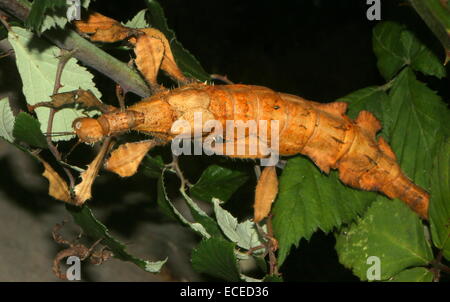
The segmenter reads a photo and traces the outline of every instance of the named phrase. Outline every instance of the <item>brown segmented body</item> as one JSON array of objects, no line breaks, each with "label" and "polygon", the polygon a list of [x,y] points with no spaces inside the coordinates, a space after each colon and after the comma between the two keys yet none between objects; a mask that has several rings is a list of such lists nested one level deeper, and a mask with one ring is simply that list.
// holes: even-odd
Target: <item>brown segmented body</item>
[{"label": "brown segmented body", "polygon": [[[224,125],[227,120],[257,121],[264,120],[279,120],[279,154],[286,156],[300,154],[308,156],[324,173],[329,173],[330,169],[338,169],[340,178],[343,183],[355,188],[381,192],[391,198],[400,198],[423,218],[427,217],[429,197],[425,191],[411,182],[402,172],[390,147],[382,138],[376,139],[376,133],[382,128],[379,122],[370,112],[362,111],[354,122],[344,114],[347,108],[346,103],[338,102],[325,104],[309,101],[297,96],[276,92],[265,87],[245,85],[227,85],[217,86],[194,84],[169,91],[165,91],[143,100],[124,111],[105,114],[98,118],[98,124],[88,118],[78,119],[74,124],[80,140],[88,142],[98,141],[104,137],[128,130],[135,130],[147,133],[170,141],[177,133],[171,133],[172,124],[179,119],[193,123],[193,112],[202,112],[203,121],[214,119]],[[263,157],[259,155],[243,157]]]}]

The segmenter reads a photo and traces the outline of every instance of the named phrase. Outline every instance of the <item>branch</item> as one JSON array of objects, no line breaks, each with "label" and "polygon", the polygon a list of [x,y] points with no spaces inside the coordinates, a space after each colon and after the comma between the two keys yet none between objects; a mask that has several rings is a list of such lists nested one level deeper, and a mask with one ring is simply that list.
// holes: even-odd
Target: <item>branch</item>
[{"label": "branch", "polygon": [[[43,33],[43,35],[58,47],[66,50],[75,52],[73,56],[85,64],[105,75],[113,80],[121,86],[126,91],[130,91],[142,97],[146,97],[150,95],[150,90],[139,74],[124,63],[120,61],[108,54],[80,36],[75,31],[68,29],[63,30],[57,29],[53,29]],[[0,9],[23,21],[27,18],[30,8],[16,0],[0,0]]]}]

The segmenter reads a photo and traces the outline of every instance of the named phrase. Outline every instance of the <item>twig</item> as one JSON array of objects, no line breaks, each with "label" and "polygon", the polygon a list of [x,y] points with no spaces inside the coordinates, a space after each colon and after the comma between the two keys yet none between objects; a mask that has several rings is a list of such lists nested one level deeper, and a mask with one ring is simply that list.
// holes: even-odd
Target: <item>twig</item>
[{"label": "twig", "polygon": [[121,86],[118,84],[116,84],[115,90],[117,99],[118,99],[119,104],[121,112],[125,111],[125,100],[124,102],[125,97],[125,93]]},{"label": "twig", "polygon": [[179,166],[179,161],[178,159],[179,157],[175,155],[172,155],[172,162],[166,165],[166,167],[170,168],[175,171],[176,174],[179,178],[181,182],[180,189],[180,190],[184,191],[187,184],[187,186],[191,187],[192,185],[184,176]]},{"label": "twig", "polygon": [[[53,90],[53,94],[58,93],[58,90],[62,87],[61,80],[62,73],[65,66],[68,61],[72,56],[73,52],[61,51],[61,55],[59,58],[55,79],[54,89]],[[62,161],[62,157],[56,146],[53,144],[51,135],[46,137],[49,149],[57,161],[60,162]],[[49,115],[47,129],[47,133],[51,133],[53,124],[54,117],[57,110],[51,107]],[[70,188],[73,189],[75,185],[75,180],[71,172],[68,168],[63,166],[63,169],[69,179]]]},{"label": "twig", "polygon": [[7,21],[7,16],[3,14],[4,13],[0,11],[0,22],[5,26],[8,31],[10,31],[11,28],[9,23]]},{"label": "twig", "polygon": [[0,54],[0,59],[7,57],[13,54],[14,53],[11,49],[10,51],[4,52]]},{"label": "twig", "polygon": [[265,252],[263,255],[263,257],[269,256],[269,275],[279,275],[277,263],[277,259],[275,253],[278,248],[278,242],[273,235],[273,230],[271,221],[272,215],[269,215],[267,222],[267,234],[258,223],[255,223],[256,228],[261,237],[263,237],[262,245],[251,248],[246,253],[250,255],[261,248],[265,248]]}]

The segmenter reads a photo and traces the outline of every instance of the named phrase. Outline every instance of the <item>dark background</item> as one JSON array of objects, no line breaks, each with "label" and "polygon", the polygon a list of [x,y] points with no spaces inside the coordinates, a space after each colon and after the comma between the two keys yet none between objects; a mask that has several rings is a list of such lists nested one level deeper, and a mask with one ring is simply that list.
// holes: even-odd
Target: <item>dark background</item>
[{"label": "dark background", "polygon": [[[197,58],[207,72],[225,75],[234,82],[267,86],[275,90],[295,94],[315,101],[329,102],[364,87],[385,84],[384,80],[377,71],[376,58],[372,50],[372,29],[378,22],[366,20],[367,5],[365,0],[344,0],[254,1],[161,0],[169,25],[175,32],[179,41]],[[90,204],[95,208],[109,208],[108,214],[102,220],[112,231],[130,239],[138,226],[146,221],[166,221],[149,209],[148,198],[138,198],[128,203],[123,202],[126,192],[142,192],[153,201],[155,195],[155,183],[149,183],[148,178],[137,176],[130,179],[119,179],[110,174],[99,178],[94,187],[95,203]],[[350,271],[339,264],[334,248],[335,241],[332,234],[326,235],[318,231],[309,242],[302,240],[298,248],[293,250],[282,269],[285,279],[291,281],[357,281]],[[55,206],[42,189],[32,192],[16,179],[7,176],[14,173],[9,166],[2,163],[1,178],[7,180],[2,189],[22,207],[34,213],[44,212]],[[437,41],[412,9],[400,1],[384,1],[382,3],[382,20],[393,20],[406,23],[443,58],[443,53]],[[144,1],[123,1],[95,0],[90,7],[94,10],[120,21],[127,21],[142,9],[146,8]],[[207,165],[214,162],[252,172],[251,163],[212,158],[194,158],[182,159],[186,169],[187,176],[194,180]],[[242,219],[251,212],[253,191],[255,180],[251,179],[244,189],[238,191],[228,205],[229,210]],[[114,99],[114,84],[107,78],[95,72],[96,81],[106,98]],[[448,82],[418,75],[447,100],[449,95]],[[88,148],[84,147],[75,151],[74,156],[83,156]],[[126,62],[131,55],[119,51],[117,55]],[[31,202],[28,197],[30,193],[34,196]],[[152,208],[156,208],[154,201]]]}]

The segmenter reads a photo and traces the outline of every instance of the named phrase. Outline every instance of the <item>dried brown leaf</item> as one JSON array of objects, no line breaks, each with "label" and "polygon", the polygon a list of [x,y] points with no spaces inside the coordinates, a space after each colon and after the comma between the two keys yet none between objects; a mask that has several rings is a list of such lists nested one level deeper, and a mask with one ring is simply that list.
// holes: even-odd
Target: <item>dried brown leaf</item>
[{"label": "dried brown leaf", "polygon": [[158,144],[153,140],[148,140],[150,141],[145,141],[133,143],[127,143],[120,146],[115,150],[111,153],[111,157],[107,161],[105,165],[105,169],[114,172],[122,177],[126,177],[131,176],[135,174],[143,158],[151,148]]},{"label": "dried brown leaf", "polygon": [[130,34],[130,29],[122,25],[117,21],[111,18],[102,15],[96,12],[93,12],[88,16],[86,20],[75,21],[74,24],[76,28],[79,32],[87,34],[91,34],[90,38],[92,41],[109,42],[115,42],[123,40],[127,38]]},{"label": "dried brown leaf", "polygon": [[188,81],[175,62],[170,46],[169,42],[163,33],[156,29],[152,28],[139,29],[144,34],[137,37],[134,51],[136,55],[136,64],[143,75],[152,86],[156,84],[156,78],[159,67],[163,70],[171,77],[175,80],[182,83],[187,83]]},{"label": "dried brown leaf", "polygon": [[69,188],[65,180],[61,178],[61,176],[52,168],[53,167],[38,155],[34,155],[44,166],[45,169],[42,175],[49,180],[49,195],[59,200],[64,202],[71,203],[71,200]]},{"label": "dried brown leaf", "polygon": [[267,217],[270,211],[273,202],[278,192],[278,180],[275,166],[267,166],[262,172],[256,187],[254,209],[254,221],[258,222]]}]

